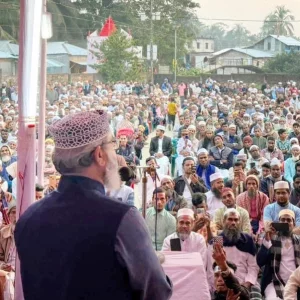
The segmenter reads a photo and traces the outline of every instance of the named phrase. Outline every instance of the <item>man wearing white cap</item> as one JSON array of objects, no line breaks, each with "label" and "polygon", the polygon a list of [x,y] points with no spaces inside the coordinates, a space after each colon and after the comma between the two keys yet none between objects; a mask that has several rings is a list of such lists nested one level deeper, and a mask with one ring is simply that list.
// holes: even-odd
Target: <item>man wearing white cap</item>
[{"label": "man wearing white cap", "polygon": [[[294,211],[289,209],[284,209],[279,212],[279,222],[288,224],[288,227],[287,231],[282,231],[276,232],[276,229],[270,227],[266,228],[266,234],[261,247],[257,255],[257,261],[259,266],[264,268],[261,285],[261,289],[264,295],[266,300],[287,299],[283,297],[284,288],[293,271],[299,266],[300,256],[300,236],[292,233],[295,227],[295,221],[296,217]],[[292,299],[298,299],[297,297]]]},{"label": "man wearing white cap", "polygon": [[224,145],[232,149],[233,154],[236,155],[237,155],[242,148],[243,146],[241,138],[237,134],[236,129],[237,131],[236,125],[232,124],[230,124],[229,127],[228,135],[224,135]]},{"label": "man wearing white cap", "polygon": [[224,181],[223,177],[221,173],[215,173],[211,175],[210,176],[211,189],[210,191],[206,193],[207,200],[208,212],[210,216],[214,217],[215,212],[217,209],[225,207],[225,206],[222,201],[222,191],[224,187]]},{"label": "man wearing white cap", "polygon": [[274,186],[276,182],[281,181],[286,181],[289,187],[290,188],[292,188],[290,184],[282,174],[281,169],[281,163],[278,159],[274,158],[271,162],[270,164],[271,168],[271,175],[261,180],[260,190],[268,196],[271,204],[275,199],[274,196]]},{"label": "man wearing white cap", "polygon": [[164,135],[165,131],[165,127],[159,124],[156,128],[156,136],[151,139],[150,146],[150,155],[155,157],[159,166],[160,166],[160,174],[167,175],[168,175],[169,171],[169,164],[170,166],[169,160],[171,156],[172,152],[172,145],[171,138]]},{"label": "man wearing white cap", "polygon": [[188,252],[200,252],[201,256],[206,269],[207,253],[206,243],[204,237],[198,233],[194,232],[193,231],[195,221],[194,214],[194,210],[187,208],[183,208],[178,211],[177,216],[177,221],[176,232],[172,234],[165,238],[162,248],[162,251],[171,251],[171,244],[170,240],[173,239],[179,238],[181,246],[181,251]]},{"label": "man wearing white cap", "polygon": [[279,214],[282,210],[287,209],[291,210],[294,212],[295,216],[295,223],[296,227],[300,227],[300,208],[294,205],[289,202],[290,192],[291,190],[288,182],[284,181],[277,181],[274,186],[274,190],[276,202],[270,204],[265,207],[264,211],[264,215],[263,219],[267,226],[270,222],[278,222],[279,218]]},{"label": "man wearing white cap", "polygon": [[198,161],[198,165],[196,171],[197,175],[201,178],[202,178],[204,182],[208,189],[212,188],[211,187],[210,176],[211,175],[220,171],[217,167],[210,164],[209,158],[209,154],[207,150],[203,148],[202,148],[198,150],[197,155]]},{"label": "man wearing white cap", "polygon": [[[147,227],[139,212],[134,208],[119,201],[115,201],[105,195],[105,188],[112,190],[120,186],[117,161],[113,145],[113,138],[106,113],[102,111],[84,112],[65,117],[48,128],[55,140],[55,149],[53,160],[57,170],[62,176],[57,190],[29,207],[19,220],[16,226],[15,235],[16,245],[20,260],[24,295],[25,299],[61,300],[66,299],[131,299],[138,293],[145,299],[162,299],[171,297],[171,288],[160,266],[153,248]],[[151,287],[160,286],[159,293]],[[140,247],[135,247],[138,240]],[[90,276],[83,276],[87,271]],[[141,273],[141,263],[144,269]]]},{"label": "man wearing white cap", "polygon": [[256,145],[252,145],[249,150],[251,157],[248,158],[246,165],[246,170],[250,171],[252,173],[248,173],[248,175],[253,174],[257,176],[261,177],[262,173],[262,165],[267,162],[268,162],[268,160],[260,155],[260,150],[258,146]]}]

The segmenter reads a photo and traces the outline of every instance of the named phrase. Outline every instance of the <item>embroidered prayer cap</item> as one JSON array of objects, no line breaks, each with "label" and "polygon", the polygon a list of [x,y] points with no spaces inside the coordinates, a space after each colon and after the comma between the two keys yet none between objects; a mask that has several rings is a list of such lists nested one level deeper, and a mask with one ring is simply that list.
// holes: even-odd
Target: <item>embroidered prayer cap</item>
[{"label": "embroidered prayer cap", "polygon": [[179,209],[177,213],[177,219],[183,216],[188,216],[192,218],[194,221],[194,211],[192,209],[186,208],[181,208],[183,209]]},{"label": "embroidered prayer cap", "polygon": [[172,183],[174,181],[172,177],[168,175],[164,175],[161,179],[161,181],[160,179],[161,185],[164,180],[170,180]]},{"label": "embroidered prayer cap", "polygon": [[277,166],[281,167],[281,163],[277,158],[273,158],[270,163],[271,168],[273,166]]},{"label": "embroidered prayer cap", "polygon": [[230,123],[229,128],[233,128],[236,129],[236,125],[232,124],[231,125]]},{"label": "embroidered prayer cap", "polygon": [[204,121],[200,121],[198,124],[198,126],[206,126],[206,122]]},{"label": "embroidered prayer cap", "polygon": [[299,140],[296,138],[291,138],[290,140],[290,144],[294,143],[299,144]]},{"label": "embroidered prayer cap", "polygon": [[297,144],[296,144],[291,147],[291,151],[292,150],[296,149],[294,150],[300,150],[300,146]]},{"label": "embroidered prayer cap", "polygon": [[189,125],[187,129],[190,130],[196,130],[196,126],[192,125]]},{"label": "embroidered prayer cap", "polygon": [[256,145],[252,145],[249,150],[250,152],[254,150],[259,150],[259,147]]},{"label": "embroidered prayer cap", "polygon": [[207,154],[208,156],[208,151],[204,148],[202,148],[198,150],[197,155],[198,156],[201,154]]},{"label": "embroidered prayer cap", "polygon": [[289,209],[284,209],[280,211],[279,214],[279,219],[284,215],[288,215],[294,219],[295,221],[295,215],[294,211],[293,211]]},{"label": "embroidered prayer cap", "polygon": [[58,149],[75,149],[87,145],[96,141],[101,140],[110,132],[109,124],[107,114],[102,111],[95,111],[93,112],[81,112],[71,115],[69,115],[57,121],[48,127],[50,133],[53,137],[55,142],[55,147]]},{"label": "embroidered prayer cap", "polygon": [[159,125],[155,128],[158,130],[164,131],[165,133],[166,129],[164,126],[160,125]]},{"label": "embroidered prayer cap", "polygon": [[238,154],[236,157],[237,160],[247,161],[247,155],[245,154]]},{"label": "embroidered prayer cap", "polygon": [[212,182],[219,179],[224,179],[221,173],[219,172],[215,172],[217,173],[211,174],[209,180],[210,178],[210,182]]},{"label": "embroidered prayer cap", "polygon": [[287,181],[279,181],[275,183],[274,186],[274,190],[281,189],[285,189],[289,190],[289,185]]}]

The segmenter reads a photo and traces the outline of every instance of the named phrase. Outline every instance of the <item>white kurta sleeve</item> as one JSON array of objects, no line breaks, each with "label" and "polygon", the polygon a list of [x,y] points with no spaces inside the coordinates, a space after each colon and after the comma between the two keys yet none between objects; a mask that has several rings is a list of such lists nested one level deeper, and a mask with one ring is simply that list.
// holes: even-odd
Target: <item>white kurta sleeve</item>
[{"label": "white kurta sleeve", "polygon": [[161,251],[171,251],[170,243],[171,237],[172,236],[167,236],[164,240],[163,245]]},{"label": "white kurta sleeve", "polygon": [[293,300],[297,299],[297,291],[300,286],[300,267],[298,267],[291,275],[284,289],[284,299],[287,300]]},{"label": "white kurta sleeve", "polygon": [[245,282],[249,282],[253,285],[255,285],[256,284],[259,271],[259,268],[256,261],[256,256],[254,256],[250,254],[247,253],[247,258],[248,272],[245,278]]}]

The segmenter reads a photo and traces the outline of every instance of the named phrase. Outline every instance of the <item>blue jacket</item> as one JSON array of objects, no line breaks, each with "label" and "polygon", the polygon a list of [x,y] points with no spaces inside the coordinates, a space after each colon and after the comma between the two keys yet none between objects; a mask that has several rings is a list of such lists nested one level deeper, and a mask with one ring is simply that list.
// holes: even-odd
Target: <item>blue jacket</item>
[{"label": "blue jacket", "polygon": [[208,189],[211,189],[210,180],[210,175],[216,173],[216,167],[210,164],[204,169],[201,165],[198,165],[196,171],[196,172],[199,177],[202,178],[203,171],[204,173],[205,171],[205,183]]}]

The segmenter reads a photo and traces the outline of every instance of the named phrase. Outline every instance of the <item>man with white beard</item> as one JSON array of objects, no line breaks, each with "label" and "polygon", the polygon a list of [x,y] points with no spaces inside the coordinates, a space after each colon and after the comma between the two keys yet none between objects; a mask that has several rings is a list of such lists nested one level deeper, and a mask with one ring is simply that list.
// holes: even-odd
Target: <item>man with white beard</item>
[{"label": "man with white beard", "polygon": [[177,216],[176,232],[168,236],[164,240],[164,242],[162,247],[162,251],[171,251],[171,239],[179,238],[181,246],[181,251],[188,252],[196,252],[200,253],[203,261],[204,266],[206,267],[207,255],[207,250],[206,243],[204,237],[200,234],[193,231],[195,221],[194,214],[194,210],[187,208],[183,208],[178,211]]},{"label": "man with white beard", "polygon": [[[134,299],[169,299],[171,295],[171,286],[160,265],[152,246],[148,230],[142,217],[136,209],[106,196],[105,189],[114,190],[120,186],[116,153],[113,146],[113,137],[110,131],[107,114],[102,111],[76,113],[71,116],[67,116],[50,126],[49,131],[55,140],[55,151],[53,157],[53,162],[58,172],[62,175],[58,189],[28,208],[18,221],[15,232],[16,244],[20,260],[24,299],[60,299]],[[89,276],[82,276],[88,272]],[[152,288],[159,285],[159,289]]]}]

